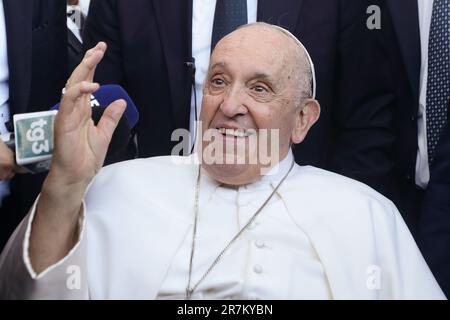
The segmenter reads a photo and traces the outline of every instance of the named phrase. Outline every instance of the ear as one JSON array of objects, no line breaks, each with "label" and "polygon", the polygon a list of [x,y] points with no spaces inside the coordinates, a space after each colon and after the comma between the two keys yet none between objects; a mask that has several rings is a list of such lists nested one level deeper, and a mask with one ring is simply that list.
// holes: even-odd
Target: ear
[{"label": "ear", "polygon": [[319,118],[321,110],[320,105],[318,101],[313,99],[307,99],[302,106],[296,116],[294,126],[291,137],[292,143],[297,144],[301,143],[305,138],[309,130],[316,122]]}]

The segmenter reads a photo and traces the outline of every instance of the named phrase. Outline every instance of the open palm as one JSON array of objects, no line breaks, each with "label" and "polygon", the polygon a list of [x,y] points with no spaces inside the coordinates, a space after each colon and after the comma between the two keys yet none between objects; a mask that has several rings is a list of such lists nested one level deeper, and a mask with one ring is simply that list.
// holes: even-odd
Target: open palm
[{"label": "open palm", "polygon": [[90,95],[100,88],[97,83],[92,83],[96,67],[103,57],[106,50],[106,43],[99,43],[96,47],[88,51],[81,63],[72,74],[66,86],[66,90],[61,102],[61,106],[55,120],[55,146],[50,174],[64,175],[65,183],[70,184],[75,184],[79,183],[88,184],[98,171],[102,167],[112,135],[126,107],[126,102],[122,100],[115,101],[107,107],[97,126],[94,125],[91,115]]}]

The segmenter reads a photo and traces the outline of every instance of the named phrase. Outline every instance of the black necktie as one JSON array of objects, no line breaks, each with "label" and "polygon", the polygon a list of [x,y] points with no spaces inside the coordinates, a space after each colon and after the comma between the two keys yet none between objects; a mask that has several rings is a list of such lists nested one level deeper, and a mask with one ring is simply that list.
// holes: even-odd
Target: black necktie
[{"label": "black necktie", "polygon": [[428,157],[430,168],[434,159],[436,146],[447,121],[447,108],[450,98],[450,16],[450,0],[434,0],[430,32],[428,51],[428,76],[426,100],[426,114],[427,136]]},{"label": "black necktie", "polygon": [[212,37],[211,47],[211,51],[213,50],[218,41],[228,34],[235,30],[238,27],[242,25],[247,24],[247,0],[217,0],[216,4],[213,28]]}]

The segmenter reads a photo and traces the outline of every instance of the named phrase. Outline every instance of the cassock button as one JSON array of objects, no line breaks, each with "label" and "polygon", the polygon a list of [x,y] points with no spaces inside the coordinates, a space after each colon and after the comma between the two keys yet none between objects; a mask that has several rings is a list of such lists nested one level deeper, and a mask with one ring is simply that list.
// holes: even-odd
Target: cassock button
[{"label": "cassock button", "polygon": [[258,265],[255,265],[253,269],[253,270],[256,274],[260,274],[264,271],[263,270],[262,266]]},{"label": "cassock button", "polygon": [[265,243],[262,241],[256,241],[255,245],[256,245],[257,248],[261,249],[265,247]]}]

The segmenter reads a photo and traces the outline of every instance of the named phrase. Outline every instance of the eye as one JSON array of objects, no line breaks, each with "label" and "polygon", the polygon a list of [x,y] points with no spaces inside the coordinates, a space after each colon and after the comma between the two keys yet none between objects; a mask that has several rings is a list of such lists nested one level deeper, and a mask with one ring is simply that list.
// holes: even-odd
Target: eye
[{"label": "eye", "polygon": [[256,86],[252,89],[255,91],[259,93],[261,93],[268,92],[268,91],[265,87],[261,86]]},{"label": "eye", "polygon": [[225,85],[225,81],[223,79],[219,78],[213,78],[211,81],[212,84],[217,87],[221,87],[221,86]]},{"label": "eye", "polygon": [[255,85],[250,89],[253,90],[255,93],[260,94],[264,94],[269,93],[269,89],[266,86],[262,85]]}]

